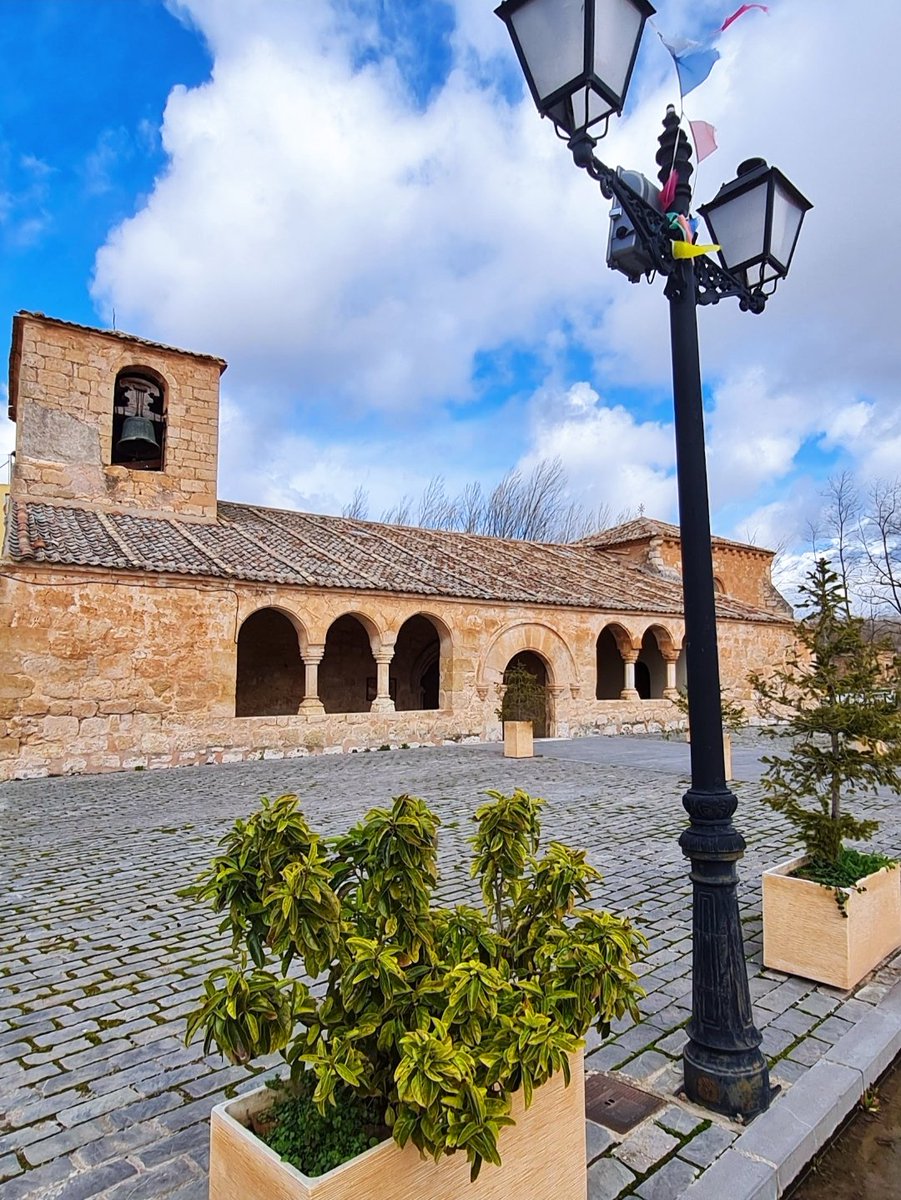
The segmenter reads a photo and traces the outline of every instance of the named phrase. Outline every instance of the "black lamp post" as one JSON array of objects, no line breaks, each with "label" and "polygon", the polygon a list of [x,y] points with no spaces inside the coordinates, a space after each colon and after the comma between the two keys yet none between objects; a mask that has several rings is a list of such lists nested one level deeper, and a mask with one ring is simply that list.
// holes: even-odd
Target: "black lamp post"
[{"label": "black lamp post", "polygon": [[682,799],[690,821],[679,842],[690,862],[693,887],[693,977],[692,1012],[683,1062],[687,1097],[718,1112],[750,1118],[768,1108],[772,1094],[759,1031],[754,1027],[737,899],[737,865],[746,845],[731,821],[738,801],[726,784],[696,307],[735,296],[742,310],[760,313],[779,280],[787,273],[805,212],[812,206],[781,173],[755,158],[741,165],[737,178],[700,210],[720,247],[721,267],[707,257],[676,257],[675,243],[682,237],[678,215],[689,216],[691,148],[672,106],[668,109],[657,155],[662,184],[674,169],[679,179],[666,213],[661,212],[659,188],[637,172],[609,168],[594,155],[596,139],[588,130],[622,109],[644,24],[654,10],[643,0],[507,0],[495,11],[507,25],[537,107],[566,139],[575,160],[614,202],[606,261],[634,281],[655,271],[665,277],[670,319],[691,745],[691,786]]}]

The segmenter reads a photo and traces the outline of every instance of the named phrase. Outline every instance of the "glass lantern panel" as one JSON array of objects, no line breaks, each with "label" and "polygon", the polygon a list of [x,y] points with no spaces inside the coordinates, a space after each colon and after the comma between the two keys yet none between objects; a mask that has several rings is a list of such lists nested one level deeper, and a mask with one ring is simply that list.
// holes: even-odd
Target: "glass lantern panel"
[{"label": "glass lantern panel", "polygon": [[595,8],[594,57],[594,72],[605,85],[622,101],[627,78],[643,23],[643,15],[630,0],[597,0]]},{"label": "glass lantern panel", "polygon": [[797,201],[777,179],[774,190],[770,255],[787,271],[803,218],[804,210],[798,206]]},{"label": "glass lantern panel", "polygon": [[540,102],[584,73],[585,0],[527,0],[510,17]]},{"label": "glass lantern panel", "polygon": [[554,105],[548,111],[548,115],[558,127],[571,135],[578,129],[583,129],[614,111],[613,106],[604,98],[590,88],[584,86],[579,88],[568,97]]},{"label": "glass lantern panel", "polygon": [[727,268],[731,269],[762,258],[765,248],[767,189],[768,179],[764,177],[758,184],[714,207],[710,205],[708,220],[715,240],[721,247],[722,258]]}]

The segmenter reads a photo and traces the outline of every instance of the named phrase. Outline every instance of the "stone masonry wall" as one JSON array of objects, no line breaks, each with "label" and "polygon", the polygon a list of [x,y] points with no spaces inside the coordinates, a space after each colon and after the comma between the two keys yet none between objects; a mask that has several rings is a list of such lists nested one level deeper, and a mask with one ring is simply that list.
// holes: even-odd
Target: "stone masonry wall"
[{"label": "stone masonry wall", "polygon": [[[0,586],[0,608],[11,617],[0,628],[0,779],[343,751],[392,745],[500,738],[497,714],[503,670],[516,652],[532,649],[547,665],[553,734],[560,736],[644,731],[679,726],[680,716],[670,701],[595,700],[596,639],[610,619],[625,629],[637,649],[648,626],[663,627],[678,646],[685,631],[679,618],[619,614],[372,594],[309,591],[87,570],[73,571],[5,563]],[[269,606],[287,614],[296,630],[301,654],[320,654],[331,622],[348,612],[364,620],[374,651],[390,649],[405,619],[420,612],[430,618],[441,638],[440,709],[430,711],[330,714],[303,711],[295,716],[235,718],[236,636],[247,615]],[[722,672],[726,686],[742,689],[748,671],[778,662],[793,639],[791,625],[723,621],[720,628]]]},{"label": "stone masonry wall", "polygon": [[[96,508],[125,508],[138,512],[171,512],[188,519],[215,520],[216,508],[219,378],[225,364],[221,360],[157,347],[110,332],[94,331],[37,316],[19,313],[14,322],[10,402],[17,411],[16,460],[11,489],[15,497],[87,503]],[[162,471],[137,470],[111,463],[114,386],[117,375],[125,368],[149,371],[165,383],[167,417],[165,460]]]}]

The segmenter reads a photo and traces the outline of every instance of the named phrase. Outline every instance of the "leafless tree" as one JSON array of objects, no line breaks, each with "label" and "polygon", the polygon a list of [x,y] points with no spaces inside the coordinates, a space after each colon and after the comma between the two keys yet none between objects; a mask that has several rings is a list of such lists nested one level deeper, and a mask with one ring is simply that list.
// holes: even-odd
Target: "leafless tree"
[{"label": "leafless tree", "polygon": [[818,519],[810,525],[810,540],[815,553],[825,554],[840,577],[853,607],[875,619],[890,613],[901,615],[901,478],[874,481],[863,496],[849,472],[845,471],[829,480],[824,495],[825,505]]},{"label": "leafless tree", "polygon": [[[439,530],[453,530],[519,540],[554,542],[572,542],[640,514],[644,507],[621,511],[612,522],[610,506],[603,504],[591,511],[569,496],[567,476],[561,461],[555,458],[542,460],[527,474],[516,468],[508,470],[488,495],[477,481],[468,483],[457,497],[447,495],[445,479],[439,475],[430,480],[416,503],[409,495],[383,512],[380,521],[391,524],[411,524]],[[345,517],[367,519],[369,494],[359,485],[343,511]]]},{"label": "leafless tree", "polygon": [[870,600],[876,609],[890,610],[901,616],[901,477],[892,481],[876,481],[869,490],[860,523],[862,551],[867,565],[867,578],[862,590],[865,598]]},{"label": "leafless tree", "polygon": [[368,493],[361,484],[358,484],[349,503],[344,506],[342,510],[342,516],[346,518],[364,520],[368,517],[369,498]]}]

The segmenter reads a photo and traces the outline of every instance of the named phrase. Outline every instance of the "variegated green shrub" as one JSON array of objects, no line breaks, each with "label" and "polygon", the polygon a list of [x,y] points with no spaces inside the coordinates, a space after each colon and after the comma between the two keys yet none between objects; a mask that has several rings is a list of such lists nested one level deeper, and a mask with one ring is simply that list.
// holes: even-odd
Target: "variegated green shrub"
[{"label": "variegated green shrub", "polygon": [[[201,1003],[188,1019],[188,1040],[199,1033],[237,1063],[280,1050],[296,1083],[307,1068],[316,1073],[315,1104],[325,1113],[343,1084],[378,1102],[395,1139],[434,1156],[465,1151],[475,1176],[483,1160],[499,1164],[498,1134],[510,1121],[511,1094],[522,1088],[525,1100],[556,1071],[569,1072],[568,1057],[592,1025],[605,1034],[612,1019],[635,1012],[640,991],[632,967],[645,942],[628,921],[588,906],[591,885],[601,880],[582,854],[553,841],[539,857],[541,801],[519,790],[509,797],[493,791],[475,815],[473,876],[478,879],[486,908],[432,906],[437,880],[436,838],[439,821],[422,800],[403,794],[389,808],[375,808],[345,835],[327,840],[310,829],[293,795],[263,800],[260,809],[225,835],[220,852],[189,893],[223,915],[221,929],[232,934],[233,962],[210,973]],[[300,969],[326,985],[320,1000],[295,976]]]}]

